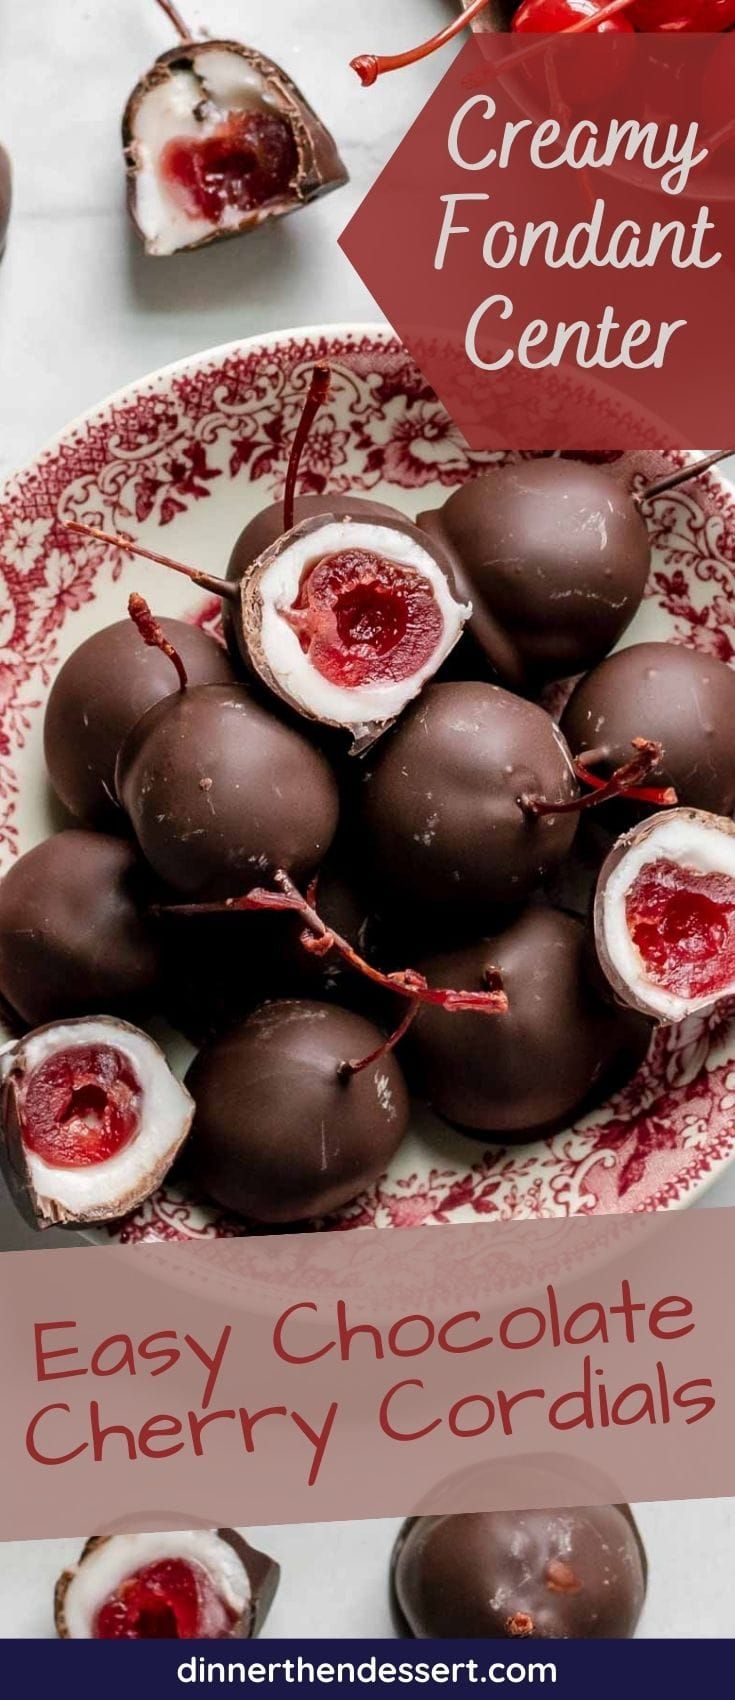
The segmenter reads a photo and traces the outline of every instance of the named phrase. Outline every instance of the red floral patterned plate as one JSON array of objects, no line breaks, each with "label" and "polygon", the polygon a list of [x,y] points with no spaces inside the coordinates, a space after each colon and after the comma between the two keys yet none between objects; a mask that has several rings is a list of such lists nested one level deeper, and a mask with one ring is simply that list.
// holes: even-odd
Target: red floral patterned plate
[{"label": "red floral patterned plate", "polygon": [[[372,326],[283,333],[204,353],[131,386],[73,425],[7,485],[0,517],[0,870],[57,824],[46,788],[41,751],[42,707],[57,664],[91,631],[122,615],[130,588],[148,589],[158,608],[215,624],[218,607],[193,601],[183,580],[93,547],[68,555],[60,514],[127,529],[212,572],[223,572],[234,537],[253,512],[281,490],[287,451],[310,362],[327,357],[334,367],[333,394],[310,440],[303,468],[303,488],[368,491],[411,512],[434,503],[491,457],[471,454],[404,351],[386,329]],[[642,1071],[622,1093],[566,1131],[533,1145],[503,1149],[464,1138],[422,1113],[387,1176],[371,1191],[326,1225],[343,1228],[663,1209],[686,1204],[735,1157],[735,1026],[729,1012],[658,1035]],[[735,655],[735,492],[713,473],[703,482],[656,501],[653,520],[654,564],[648,596],[626,640],[654,637],[684,640],[729,662]],[[115,1233],[122,1240],[234,1235],[242,1226],[165,1187]],[[637,454],[605,457],[624,481],[661,472],[662,456],[644,449]],[[185,1065],[187,1050],[177,1035],[164,1035],[176,1065]]]}]

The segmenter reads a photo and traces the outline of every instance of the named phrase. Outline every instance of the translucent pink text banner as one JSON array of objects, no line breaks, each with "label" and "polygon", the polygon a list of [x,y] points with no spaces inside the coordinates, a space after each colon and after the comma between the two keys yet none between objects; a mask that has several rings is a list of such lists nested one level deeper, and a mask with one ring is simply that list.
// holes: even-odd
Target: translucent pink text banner
[{"label": "translucent pink text banner", "polygon": [[0,1420],[0,1539],[85,1534],[116,1527],[273,1523],[370,1517],[438,1509],[466,1509],[735,1495],[735,1365],[730,1308],[735,1287],[735,1211],[701,1213],[267,1237],[194,1244],[7,1254],[0,1259],[0,1324],[4,1390]]}]

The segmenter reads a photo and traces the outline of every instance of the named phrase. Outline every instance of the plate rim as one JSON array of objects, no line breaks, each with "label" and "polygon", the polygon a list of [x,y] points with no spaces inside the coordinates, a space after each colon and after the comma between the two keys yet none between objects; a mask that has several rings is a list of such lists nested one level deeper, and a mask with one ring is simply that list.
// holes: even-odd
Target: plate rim
[{"label": "plate rim", "polygon": [[1,495],[11,483],[18,481],[48,455],[54,454],[71,434],[101,420],[109,409],[153,390],[162,383],[204,365],[236,357],[259,348],[264,349],[299,338],[310,340],[339,338],[350,341],[366,338],[404,348],[400,338],[387,321],[372,321],[366,320],[296,325],[259,333],[217,344],[157,367],[107,393],[102,399],[71,418],[39,446],[26,460],[6,471],[0,489]]}]

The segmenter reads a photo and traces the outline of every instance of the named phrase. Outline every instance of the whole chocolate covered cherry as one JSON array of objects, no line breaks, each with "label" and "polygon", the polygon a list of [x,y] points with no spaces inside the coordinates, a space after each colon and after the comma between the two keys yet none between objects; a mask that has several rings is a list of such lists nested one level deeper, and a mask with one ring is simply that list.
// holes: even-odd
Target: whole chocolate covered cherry
[{"label": "whole chocolate covered cherry", "polygon": [[471,1133],[509,1141],[526,1140],[565,1124],[637,1068],[647,1049],[652,1026],[641,1016],[617,1006],[591,980],[586,926],[578,919],[541,904],[530,906],[500,934],[462,945],[418,964],[431,985],[481,990],[491,967],[499,969],[509,1005],[507,1013],[490,1023],[471,1012],[447,1014],[439,1008],[423,1007],[415,1020],[407,1041],[416,1086],[442,1117]]},{"label": "whole chocolate covered cherry", "polygon": [[362,1062],[381,1048],[382,1034],[361,1016],[337,1006],[305,1000],[268,1004],[199,1052],[186,1078],[197,1109],[187,1158],[192,1174],[205,1193],[226,1210],[268,1224],[296,1222],[331,1212],[354,1198],[381,1174],[393,1156],[405,1132],[410,1108],[400,1065],[390,1051],[356,1070],[346,1065]]},{"label": "whole chocolate covered cherry", "polygon": [[570,676],[595,665],[614,645],[632,619],[642,599],[651,560],[647,527],[628,491],[605,470],[588,463],[544,458],[506,465],[476,477],[451,494],[442,508],[419,514],[418,524],[443,543],[451,558],[458,589],[473,603],[470,630],[501,681],[526,690],[549,680]]},{"label": "whole chocolate covered cherry", "polygon": [[392,1560],[392,1590],[403,1628],[418,1638],[484,1638],[613,1639],[633,1637],[644,1604],[647,1581],[647,1562],[641,1538],[628,1506],[604,1505],[586,1508],[486,1512],[416,1517],[405,1524],[398,1538]]},{"label": "whole chocolate covered cherry", "polygon": [[246,685],[188,686],[154,705],[137,723],[123,745],[117,764],[116,787],[145,859],[162,881],[179,893],[202,899],[235,897],[266,881],[275,870],[284,869],[297,881],[304,879],[323,861],[336,829],[338,814],[337,784],[326,760],[303,736],[264,707]]},{"label": "whole chocolate covered cherry", "polygon": [[146,872],[131,845],[116,837],[79,830],[64,830],[36,846],[13,863],[0,884],[0,995],[32,1027],[62,1017],[99,1011],[132,1013],[149,1005],[158,974],[159,956],[157,934],[145,913]]},{"label": "whole chocolate covered cherry", "polygon": [[522,799],[530,795],[565,804],[577,798],[578,788],[569,751],[555,724],[542,708],[489,683],[455,682],[430,685],[379,747],[365,777],[362,816],[369,866],[380,889],[407,905],[438,905],[445,916],[481,915],[496,905],[518,904],[563,861],[573,841],[578,818],[575,812],[534,816],[523,808]]},{"label": "whole chocolate covered cherry", "polygon": [[[562,729],[575,755],[593,749],[599,754],[594,769],[603,778],[627,759],[633,738],[644,738],[662,744],[663,760],[650,776],[651,785],[674,787],[679,805],[731,816],[735,803],[735,671],[717,658],[682,644],[650,642],[627,646],[605,660],[576,686],[562,717]],[[630,820],[632,806],[622,804]],[[621,805],[615,805],[615,818],[619,818]]]},{"label": "whole chocolate covered cherry", "polygon": [[[52,686],[44,721],[44,746],[47,769],[54,791],[71,814],[86,825],[120,831],[125,823],[115,792],[115,765],[122,742],[145,711],[170,694],[176,682],[169,658],[159,649],[144,645],[130,618],[109,625],[88,638],[63,663]],[[158,622],[167,640],[175,647],[184,664],[192,686],[234,682],[234,669],[223,647],[196,625],[167,617]]]},{"label": "whole chocolate covered cherry", "polygon": [[137,1641],[147,1639],[196,1639],[249,1638],[259,1634],[277,1589],[280,1572],[278,1564],[231,1529],[172,1531],[161,1533],[129,1533],[92,1537],[87,1541],[76,1564],[64,1571],[57,1581],[54,1600],[56,1629],[60,1638]]}]

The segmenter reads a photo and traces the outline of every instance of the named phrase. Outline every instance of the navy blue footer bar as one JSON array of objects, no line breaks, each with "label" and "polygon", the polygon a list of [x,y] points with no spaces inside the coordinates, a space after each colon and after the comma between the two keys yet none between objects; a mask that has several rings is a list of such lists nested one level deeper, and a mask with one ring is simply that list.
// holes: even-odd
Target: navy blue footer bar
[{"label": "navy blue footer bar", "polygon": [[669,1699],[705,1688],[711,1700],[732,1691],[733,1642],[729,1640],[579,1642],[547,1641],[380,1641],[144,1642],[107,1642],[7,1640],[0,1642],[0,1679],[7,1694],[36,1690],[47,1679],[76,1692],[88,1692],[90,1683],[103,1683],[105,1700],[130,1700],[131,1682],[139,1682],[159,1700],[198,1692],[246,1691],[293,1696],[294,1691],[403,1692],[414,1688],[427,1695],[449,1690],[457,1694],[530,1688],[568,1700],[588,1700],[592,1689],[597,1700],[620,1700],[621,1693],[647,1695],[660,1684]]}]

